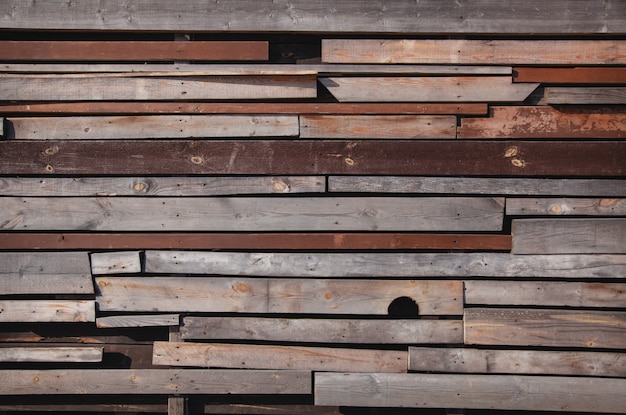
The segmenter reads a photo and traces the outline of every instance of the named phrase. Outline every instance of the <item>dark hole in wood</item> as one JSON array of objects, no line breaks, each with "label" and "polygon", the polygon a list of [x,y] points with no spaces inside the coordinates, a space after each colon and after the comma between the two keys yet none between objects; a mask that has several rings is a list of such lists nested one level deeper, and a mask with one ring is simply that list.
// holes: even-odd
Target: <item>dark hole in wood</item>
[{"label": "dark hole in wood", "polygon": [[417,316],[419,313],[419,308],[417,303],[410,297],[406,296],[402,296],[393,300],[390,304],[388,308],[388,315],[393,316],[405,316],[403,317]]}]

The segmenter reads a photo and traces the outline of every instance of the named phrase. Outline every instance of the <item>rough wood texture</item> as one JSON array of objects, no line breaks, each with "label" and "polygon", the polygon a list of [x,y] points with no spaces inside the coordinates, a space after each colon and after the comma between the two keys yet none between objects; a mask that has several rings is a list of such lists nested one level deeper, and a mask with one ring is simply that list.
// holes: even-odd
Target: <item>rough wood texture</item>
[{"label": "rough wood texture", "polygon": [[491,175],[522,176],[529,178],[534,176],[615,177],[625,176],[626,142],[620,141],[537,141],[423,140],[383,141],[372,140],[346,141],[340,140],[256,141],[208,141],[131,140],[112,143],[108,141],[36,141],[18,142],[9,140],[0,142],[0,156],[3,160],[0,170],[2,175],[113,175],[240,175],[244,174],[265,175],[427,175],[440,176],[453,175],[470,176]]},{"label": "rough wood texture", "polygon": [[153,363],[157,365],[249,369],[303,370],[346,372],[380,372],[403,373],[407,372],[408,351],[334,348],[330,347],[314,347],[271,345],[224,344],[214,343],[165,342],[154,342]]},{"label": "rough wood texture", "polygon": [[416,407],[519,410],[536,411],[569,411],[621,413],[626,403],[623,391],[626,386],[626,379],[615,379],[563,377],[460,375],[438,374],[386,374],[364,373],[360,374],[338,373],[316,373],[314,393],[316,405]]},{"label": "rough wood texture", "polygon": [[129,252],[94,253],[90,254],[91,264],[91,274],[115,274],[136,273],[141,272],[142,268],[141,263],[140,252]]},{"label": "rough wood texture", "polygon": [[168,415],[185,415],[187,412],[187,399],[183,397],[168,397],[168,402],[167,411]]},{"label": "rough wood texture", "polygon": [[3,348],[0,349],[0,362],[80,362],[84,363],[91,362],[101,362],[103,355],[103,347],[19,347]]},{"label": "rough wood texture", "polygon": [[626,219],[569,219],[560,220],[550,219],[519,219],[513,220],[512,230],[513,238],[513,254],[533,254],[537,253],[550,254],[579,254],[604,253],[626,253]]},{"label": "rough wood texture", "polygon": [[465,344],[488,345],[527,346],[605,348],[622,349],[626,348],[626,312],[597,311],[548,310],[540,309],[469,308],[465,310],[464,321]]},{"label": "rough wood texture", "polygon": [[338,101],[343,102],[488,102],[523,102],[540,84],[526,83],[512,84],[510,77],[475,77],[467,76],[465,77],[341,77],[319,78],[320,81]]},{"label": "rough wood texture", "polygon": [[507,198],[506,203],[506,215],[513,215],[533,216],[537,215],[564,216],[578,215],[601,216],[622,216],[626,215],[626,199],[620,198],[603,198],[599,199],[581,198]]},{"label": "rough wood texture", "polygon": [[468,373],[534,374],[539,375],[568,375],[583,376],[624,377],[626,373],[626,358],[622,353],[566,351],[513,350],[458,348],[409,347],[409,370],[435,372]]},{"label": "rough wood texture", "polygon": [[31,322],[61,323],[82,322],[95,322],[95,302],[91,300],[0,300],[0,322],[5,323],[22,323]]},{"label": "rough wood texture", "polygon": [[322,44],[322,61],[327,63],[394,64],[440,64],[545,65],[617,65],[626,63],[626,42],[621,40],[483,40],[449,39],[323,39]]},{"label": "rough wood texture", "polygon": [[148,327],[171,326],[179,326],[180,316],[177,314],[157,314],[155,315],[120,315],[101,317],[96,318],[96,326],[99,328],[110,328],[133,327]]},{"label": "rough wood texture", "polygon": [[522,67],[515,67],[513,70],[513,82],[535,82],[555,84],[622,84],[626,83],[626,68],[614,67],[598,67],[588,68],[584,67],[566,68]]},{"label": "rough wood texture", "polygon": [[545,103],[550,105],[555,104],[626,104],[626,87],[546,87],[544,91]]},{"label": "rough wood texture", "polygon": [[187,340],[233,340],[320,343],[361,344],[428,344],[463,343],[462,320],[391,319],[333,319],[242,317],[210,317],[186,316],[181,327],[181,338]]}]

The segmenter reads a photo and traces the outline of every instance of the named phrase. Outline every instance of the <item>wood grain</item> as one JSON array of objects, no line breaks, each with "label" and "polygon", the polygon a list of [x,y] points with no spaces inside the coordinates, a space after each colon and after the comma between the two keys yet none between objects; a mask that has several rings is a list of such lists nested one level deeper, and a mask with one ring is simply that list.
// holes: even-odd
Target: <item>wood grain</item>
[{"label": "wood grain", "polygon": [[544,93],[545,103],[550,105],[557,104],[626,104],[626,87],[612,86],[614,87],[546,87]]},{"label": "wood grain", "polygon": [[515,67],[513,70],[513,82],[536,82],[554,84],[622,84],[626,83],[626,68],[614,67],[584,67],[556,68],[534,67]]},{"label": "wood grain", "polygon": [[174,326],[179,326],[180,316],[177,314],[157,314],[155,315],[116,315],[96,318],[96,326],[99,328],[110,328],[133,327],[151,327]]},{"label": "wood grain", "polygon": [[0,300],[0,322],[5,323],[31,323],[35,322],[56,323],[95,322],[95,302],[91,300]]},{"label": "wood grain", "polygon": [[91,362],[101,362],[103,355],[103,347],[16,347],[6,348],[2,347],[0,350],[0,362],[80,362],[84,363]]},{"label": "wood grain", "polygon": [[91,274],[114,274],[137,273],[141,272],[142,268],[140,256],[140,252],[121,252],[93,253],[90,255],[91,269]]},{"label": "wood grain", "polygon": [[536,215],[563,216],[581,215],[592,216],[622,216],[626,215],[626,199],[618,198],[507,198],[507,202],[506,211],[507,215],[517,215],[532,216]]}]

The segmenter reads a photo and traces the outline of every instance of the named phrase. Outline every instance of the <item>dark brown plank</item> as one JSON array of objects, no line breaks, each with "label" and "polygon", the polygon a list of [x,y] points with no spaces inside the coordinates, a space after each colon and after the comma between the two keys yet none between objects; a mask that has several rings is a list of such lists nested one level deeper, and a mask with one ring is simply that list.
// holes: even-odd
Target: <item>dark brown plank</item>
[{"label": "dark brown plank", "polygon": [[513,70],[513,82],[535,82],[555,84],[574,84],[578,83],[589,84],[621,84],[626,83],[626,68],[620,67],[584,67],[562,68],[530,67],[515,67]]},{"label": "dark brown plank", "polygon": [[325,174],[480,175],[541,176],[621,176],[626,174],[626,142],[614,141],[581,142],[529,141],[435,141],[427,140],[405,141],[382,141],[374,140],[352,141],[203,141],[167,141],[139,140],[110,143],[105,141],[71,142],[66,141],[26,142],[5,141],[0,143],[1,175],[45,174],[74,175],[78,174],[101,175],[121,174],[130,175],[155,174],[217,175],[262,174]]}]

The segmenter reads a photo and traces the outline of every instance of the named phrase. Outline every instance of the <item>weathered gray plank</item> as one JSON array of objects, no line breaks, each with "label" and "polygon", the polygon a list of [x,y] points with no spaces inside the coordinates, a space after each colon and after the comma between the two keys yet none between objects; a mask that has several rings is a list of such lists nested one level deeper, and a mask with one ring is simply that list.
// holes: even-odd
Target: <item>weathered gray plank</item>
[{"label": "weathered gray plank", "polygon": [[154,315],[116,315],[96,318],[96,327],[101,328],[137,327],[148,327],[171,326],[178,326],[180,321],[180,316],[177,314],[158,314]]},{"label": "weathered gray plank", "polygon": [[186,316],[181,327],[181,338],[186,339],[264,341],[287,342],[358,344],[430,344],[463,343],[462,323],[460,320],[396,319],[376,319],[372,320],[360,319],[331,319],[244,317],[210,317]]},{"label": "weathered gray plank", "polygon": [[371,197],[361,198],[343,197],[327,198],[313,197],[291,198],[152,198],[114,197],[80,198],[72,199],[70,204],[66,198],[6,197],[0,199],[0,229],[13,230],[91,230],[122,231],[281,231],[373,230],[424,231],[496,231],[502,229],[503,213],[503,198],[467,198]]},{"label": "weathered gray plank", "polygon": [[466,77],[338,77],[320,78],[320,81],[339,102],[522,102],[540,85],[536,83],[521,83],[513,84],[510,77],[476,77],[468,76]]},{"label": "weathered gray plank", "polygon": [[103,347],[11,347],[9,348],[0,348],[0,362],[80,362],[84,363],[91,362],[101,362],[103,355]]},{"label": "weathered gray plank", "polygon": [[621,197],[626,196],[626,184],[625,180],[599,179],[542,179],[520,178],[478,178],[456,177],[421,177],[399,176],[331,176],[328,179],[328,191],[333,192],[360,192],[411,193],[509,195],[562,196],[592,196]]},{"label": "weathered gray plank", "polygon": [[141,394],[169,395],[174,394],[309,394],[311,390],[311,373],[306,371],[278,371],[186,369],[97,369],[74,369],[62,370],[0,370],[0,382],[3,386],[3,394],[12,395],[56,395],[65,394],[69,395],[82,394],[94,395],[109,394],[136,395]]},{"label": "weathered gray plank", "polygon": [[520,410],[535,411],[568,411],[622,413],[626,403],[626,396],[623,392],[626,387],[626,379],[527,376],[505,375],[466,375],[436,374],[316,373],[314,393],[316,405],[331,405],[372,407],[413,407]]},{"label": "weathered gray plank", "polygon": [[587,311],[532,309],[469,308],[465,310],[464,321],[465,344],[489,345],[569,347],[626,349],[626,312],[600,311]]},{"label": "weathered gray plank", "polygon": [[185,415],[187,412],[187,399],[184,397],[168,397],[168,402],[167,411],[168,415]]},{"label": "weathered gray plank", "polygon": [[626,104],[626,87],[612,86],[614,87],[546,87],[544,91],[544,97],[545,103],[550,105],[557,104]]},{"label": "weathered gray plank", "polygon": [[600,352],[562,351],[515,350],[456,348],[409,347],[409,370],[435,372],[468,373],[534,374],[539,375],[563,375],[617,377],[626,377],[626,356],[622,353]]},{"label": "weathered gray plank", "polygon": [[408,351],[361,349],[356,349],[275,345],[262,345],[172,342],[156,341],[154,345],[153,354],[153,364],[159,365],[224,368],[249,369],[300,370],[347,372],[382,372],[403,373],[407,371]]},{"label": "weathered gray plank", "polygon": [[57,322],[61,323],[82,322],[95,322],[95,301],[89,300],[0,300],[0,322],[7,323],[45,322],[50,323]]},{"label": "weathered gray plank", "polygon": [[566,219],[519,219],[513,220],[512,230],[513,240],[513,247],[512,252],[516,254],[564,254],[617,253],[626,253],[626,219],[617,218],[603,219],[598,218],[588,219],[578,219],[568,218]]},{"label": "weathered gray plank", "polygon": [[589,198],[508,198],[506,202],[506,211],[507,215],[565,215],[620,216],[626,215],[626,199],[612,198],[591,199]]},{"label": "weathered gray plank", "polygon": [[91,274],[113,274],[138,273],[142,271],[140,253],[135,251],[130,251],[128,252],[115,252],[93,253],[91,255]]}]

